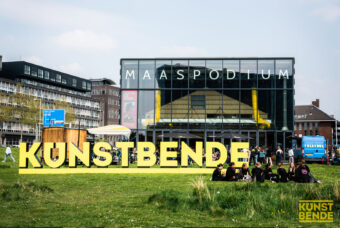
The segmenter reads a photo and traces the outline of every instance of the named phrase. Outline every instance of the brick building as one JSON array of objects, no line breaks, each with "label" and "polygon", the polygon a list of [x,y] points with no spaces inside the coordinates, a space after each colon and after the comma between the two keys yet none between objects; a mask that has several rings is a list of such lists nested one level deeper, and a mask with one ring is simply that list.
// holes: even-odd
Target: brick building
[{"label": "brick building", "polygon": [[294,114],[295,122],[295,136],[301,137],[304,136],[315,136],[317,135],[324,136],[327,142],[328,147],[329,151],[337,142],[336,137],[337,137],[336,128],[336,120],[333,116],[329,115],[320,109],[320,102],[318,98],[309,105],[299,105],[295,106],[295,116]]},{"label": "brick building", "polygon": [[[92,90],[91,94],[92,98],[98,99],[102,101],[101,104],[102,102],[103,108],[102,106],[103,111],[102,116],[103,121],[102,125],[106,125],[119,124],[120,116],[120,88],[115,86],[116,84],[115,82],[109,79],[105,78],[100,78],[102,79],[91,79],[92,83]],[[114,137],[109,137],[109,140],[112,144],[115,139]]]}]

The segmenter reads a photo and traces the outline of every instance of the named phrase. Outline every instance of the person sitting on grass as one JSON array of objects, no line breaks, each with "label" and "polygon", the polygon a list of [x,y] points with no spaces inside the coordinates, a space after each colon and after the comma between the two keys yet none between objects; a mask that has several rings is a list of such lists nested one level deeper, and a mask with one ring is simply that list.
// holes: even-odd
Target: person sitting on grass
[{"label": "person sitting on grass", "polygon": [[278,163],[277,175],[278,173],[279,177],[280,182],[287,182],[288,180],[288,175],[285,169],[283,168],[282,167],[282,162]]},{"label": "person sitting on grass", "polygon": [[295,171],[295,181],[301,183],[321,183],[321,181],[314,178],[314,177],[311,173],[309,168],[306,164],[304,160],[301,160],[303,161],[298,163],[298,167]]},{"label": "person sitting on grass", "polygon": [[256,167],[252,169],[252,180],[255,182],[264,182],[263,174],[263,170],[261,168],[261,163],[259,162],[257,162],[255,166]]},{"label": "person sitting on grass", "polygon": [[214,171],[212,177],[212,179],[210,180],[215,181],[220,181],[224,180],[224,177],[222,172],[223,168],[223,164],[220,163]]},{"label": "person sitting on grass", "polygon": [[295,165],[292,161],[292,163],[290,163],[290,167],[288,169],[288,179],[291,181],[295,179]]},{"label": "person sitting on grass", "polygon": [[271,180],[273,182],[278,182],[279,180],[278,175],[273,173],[272,168],[271,170],[271,165],[269,164],[267,164],[265,169],[263,173],[264,173],[264,178],[267,180]]},{"label": "person sitting on grass", "polygon": [[250,173],[249,169],[247,165],[247,163],[243,163],[242,167],[239,171],[237,178],[240,179],[249,179],[250,175]]},{"label": "person sitting on grass", "polygon": [[228,181],[237,181],[236,174],[236,170],[234,161],[233,163],[232,161],[229,165],[228,169],[227,170],[225,180]]}]

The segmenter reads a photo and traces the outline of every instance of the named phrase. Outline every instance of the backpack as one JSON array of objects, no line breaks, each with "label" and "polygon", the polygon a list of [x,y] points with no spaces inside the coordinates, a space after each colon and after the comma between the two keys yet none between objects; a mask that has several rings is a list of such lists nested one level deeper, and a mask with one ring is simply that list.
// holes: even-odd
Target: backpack
[{"label": "backpack", "polygon": [[302,168],[304,169],[301,169],[301,173],[304,175],[307,175],[308,174],[308,170],[306,168]]}]

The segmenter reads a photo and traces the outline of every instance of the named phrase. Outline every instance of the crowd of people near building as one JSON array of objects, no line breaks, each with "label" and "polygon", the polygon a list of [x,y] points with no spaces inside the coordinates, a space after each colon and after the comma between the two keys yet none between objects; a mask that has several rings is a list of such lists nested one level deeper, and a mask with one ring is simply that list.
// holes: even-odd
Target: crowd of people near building
[{"label": "crowd of people near building", "polygon": [[289,167],[288,170],[282,167],[283,162],[279,162],[277,166],[277,174],[272,169],[272,163],[267,163],[264,168],[260,162],[256,162],[254,168],[250,171],[247,163],[243,163],[242,167],[238,171],[234,162],[229,163],[229,166],[225,172],[222,163],[217,166],[213,173],[211,180],[214,181],[243,181],[264,182],[266,179],[274,183],[294,181],[300,183],[321,183],[321,181],[316,179],[311,173],[310,169],[307,165],[304,159],[303,159],[295,164],[294,162],[289,163]]},{"label": "crowd of people near building", "polygon": [[[274,155],[270,149],[268,147],[266,148],[258,146],[254,146],[256,147],[251,148],[248,150],[249,156],[249,164],[253,163],[254,165],[258,162],[260,162],[262,164],[266,163],[267,164],[271,164],[272,166],[272,159]],[[283,153],[284,153],[280,146],[278,146],[275,153],[276,159],[276,165],[281,162],[283,157]],[[294,152],[292,148],[291,148],[288,150],[289,162],[294,162]]]}]

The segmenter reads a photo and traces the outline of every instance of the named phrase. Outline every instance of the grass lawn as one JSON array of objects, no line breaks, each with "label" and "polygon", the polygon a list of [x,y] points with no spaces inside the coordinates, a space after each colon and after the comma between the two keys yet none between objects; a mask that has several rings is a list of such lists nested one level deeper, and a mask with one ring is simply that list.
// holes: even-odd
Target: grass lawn
[{"label": "grass lawn", "polygon": [[[340,227],[340,200],[339,192],[340,174],[340,166],[330,166],[314,164],[309,165],[314,176],[322,181],[322,184],[273,183],[267,181],[261,184],[251,183],[209,182],[210,175],[203,175],[201,180],[199,175],[155,174],[86,174],[64,175],[18,175],[18,150],[12,150],[17,162],[13,164],[10,158],[4,163],[0,162],[0,227],[17,226],[147,226],[200,226],[204,227],[247,226],[328,226]],[[298,223],[298,200],[315,199],[334,200],[334,223]],[[204,187],[202,191],[192,186],[192,181]],[[4,159],[4,152],[3,147],[0,151],[0,160]],[[272,168],[276,173],[276,166]]]}]

